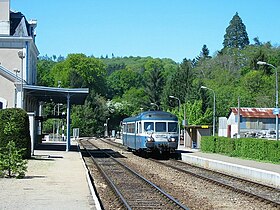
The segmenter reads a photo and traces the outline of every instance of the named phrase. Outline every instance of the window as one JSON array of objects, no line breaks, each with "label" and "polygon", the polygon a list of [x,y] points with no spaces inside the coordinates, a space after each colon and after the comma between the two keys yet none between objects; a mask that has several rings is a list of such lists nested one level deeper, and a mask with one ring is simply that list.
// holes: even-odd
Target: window
[{"label": "window", "polygon": [[166,122],[156,122],[155,124],[156,132],[166,132]]},{"label": "window", "polygon": [[168,122],[168,132],[177,132],[177,124],[178,126],[177,122]]},{"label": "window", "polygon": [[0,97],[0,109],[5,109],[7,106],[7,100],[3,98]]},{"label": "window", "polygon": [[135,123],[129,123],[131,124],[127,124],[127,132],[130,133],[135,133]]},{"label": "window", "polygon": [[154,123],[152,122],[144,122],[144,127],[145,131],[154,131]]}]

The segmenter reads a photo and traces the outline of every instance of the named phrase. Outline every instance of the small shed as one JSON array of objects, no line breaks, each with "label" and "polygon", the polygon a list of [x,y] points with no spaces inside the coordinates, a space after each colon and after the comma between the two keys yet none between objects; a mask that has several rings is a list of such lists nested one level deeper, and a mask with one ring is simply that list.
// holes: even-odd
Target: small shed
[{"label": "small shed", "polygon": [[[273,114],[273,108],[239,108],[240,118],[240,135],[242,136],[247,132],[265,130],[275,130],[276,117],[277,116]],[[238,108],[234,107],[235,108],[231,108],[227,118],[227,136],[230,137],[234,137],[235,133],[236,135],[238,131]]]},{"label": "small shed", "polygon": [[211,134],[212,126],[204,125],[192,125],[194,126],[189,125],[191,126],[186,126],[185,143],[185,145],[183,146],[190,148],[200,148],[201,141],[201,137],[204,136],[211,136]]}]

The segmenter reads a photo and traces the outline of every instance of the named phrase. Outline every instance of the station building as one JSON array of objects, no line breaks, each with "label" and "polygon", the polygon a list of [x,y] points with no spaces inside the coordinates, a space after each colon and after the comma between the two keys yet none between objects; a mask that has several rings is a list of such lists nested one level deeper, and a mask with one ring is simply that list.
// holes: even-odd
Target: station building
[{"label": "station building", "polygon": [[34,100],[24,95],[23,89],[23,85],[30,84],[35,86],[37,74],[36,76],[37,68],[36,70],[37,59],[39,52],[35,43],[35,35],[36,37],[35,29],[37,25],[37,20],[27,20],[21,12],[10,11],[10,0],[1,0],[0,3],[0,91],[0,108],[6,108],[17,107],[25,109],[27,111],[36,111],[36,106]]},{"label": "station building", "polygon": [[83,104],[89,91],[88,88],[66,88],[50,87],[36,86],[37,70],[37,61],[39,53],[35,42],[36,34],[35,29],[37,25],[37,20],[27,20],[25,16],[20,12],[12,11],[10,9],[10,0],[0,0],[0,109],[13,108],[21,108],[28,112],[30,124],[30,133],[33,147],[31,149],[33,150],[35,145],[38,141],[37,137],[41,135],[41,124],[40,119],[42,119],[41,112],[43,102],[53,102],[57,104],[67,104],[67,139],[66,150],[68,151],[70,147],[70,108],[71,104]]}]

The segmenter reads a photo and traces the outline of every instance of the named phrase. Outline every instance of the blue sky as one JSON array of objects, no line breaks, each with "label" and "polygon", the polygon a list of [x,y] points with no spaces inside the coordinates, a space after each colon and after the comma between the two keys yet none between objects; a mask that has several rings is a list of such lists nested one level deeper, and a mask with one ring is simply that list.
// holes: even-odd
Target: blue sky
[{"label": "blue sky", "polygon": [[120,57],[129,56],[151,56],[155,58],[170,58],[177,62],[182,62],[183,58],[191,59],[199,55],[203,45],[206,44],[212,56],[216,51],[221,49],[226,28],[236,12],[238,12],[245,25],[251,44],[254,37],[258,37],[261,42],[269,41],[277,47],[280,43],[280,0],[274,0],[180,0],[83,0],[79,1],[67,0],[49,0],[45,1],[31,0],[26,1],[18,0],[11,0],[11,9],[22,12],[29,19],[38,19],[36,43],[41,55],[58,55],[66,56],[70,53],[82,53],[99,57],[113,54]]}]

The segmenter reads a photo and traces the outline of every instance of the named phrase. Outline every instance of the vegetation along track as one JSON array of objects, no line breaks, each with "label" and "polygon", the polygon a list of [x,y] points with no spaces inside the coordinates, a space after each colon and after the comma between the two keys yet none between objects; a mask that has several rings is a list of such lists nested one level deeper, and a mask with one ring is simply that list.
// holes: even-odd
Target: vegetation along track
[{"label": "vegetation along track", "polygon": [[101,150],[96,147],[90,141],[84,140],[79,142],[88,152],[108,183],[113,188],[115,192],[119,197],[123,204],[127,209],[146,209],[144,208],[153,209],[189,209],[177,201],[171,196],[166,193],[150,181],[146,179],[139,174],[123,164],[116,159],[119,157],[118,153],[107,150],[108,151]]},{"label": "vegetation along track", "polygon": [[191,174],[191,175],[211,182],[218,185],[231,189],[235,191],[255,198],[264,202],[269,203],[276,207],[280,207],[280,189],[264,185],[254,182],[233,176],[217,172],[188,164],[181,161],[172,160],[164,161],[151,159],[149,160],[154,161],[163,165],[174,169],[184,173]]}]

